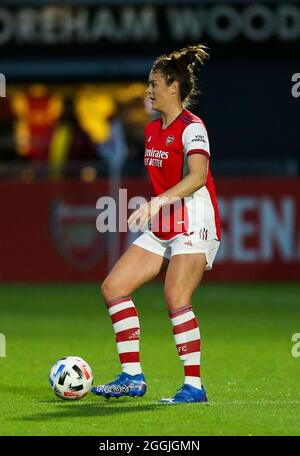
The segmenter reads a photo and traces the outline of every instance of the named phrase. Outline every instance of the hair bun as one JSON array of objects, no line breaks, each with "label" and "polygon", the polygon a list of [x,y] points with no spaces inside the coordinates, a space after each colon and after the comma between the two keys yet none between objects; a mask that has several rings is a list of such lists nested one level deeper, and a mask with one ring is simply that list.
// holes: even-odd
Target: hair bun
[{"label": "hair bun", "polygon": [[192,45],[194,46],[189,46],[178,51],[171,53],[169,57],[173,65],[177,64],[183,71],[185,69],[192,72],[197,63],[203,64],[204,60],[208,57],[208,53],[206,51],[206,46],[202,45]]},{"label": "hair bun", "polygon": [[187,65],[187,66],[192,65],[194,66],[196,64],[197,60],[197,58],[195,50],[191,49],[188,49],[186,53],[182,55],[182,57],[185,61]]}]

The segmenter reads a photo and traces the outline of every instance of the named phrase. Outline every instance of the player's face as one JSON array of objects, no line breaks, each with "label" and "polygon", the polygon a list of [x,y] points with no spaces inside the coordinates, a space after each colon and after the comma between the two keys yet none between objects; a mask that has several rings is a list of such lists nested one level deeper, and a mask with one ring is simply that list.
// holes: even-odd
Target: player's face
[{"label": "player's face", "polygon": [[152,109],[162,112],[166,112],[167,109],[172,98],[172,94],[171,87],[167,85],[164,77],[160,72],[151,72],[149,76],[148,85],[147,90],[146,88],[146,93],[149,98],[152,105]]}]

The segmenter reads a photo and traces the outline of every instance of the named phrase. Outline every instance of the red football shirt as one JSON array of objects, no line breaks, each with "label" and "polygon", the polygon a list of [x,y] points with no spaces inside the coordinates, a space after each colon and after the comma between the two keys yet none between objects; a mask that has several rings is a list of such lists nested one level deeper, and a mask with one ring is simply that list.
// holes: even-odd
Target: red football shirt
[{"label": "red football shirt", "polygon": [[[203,154],[210,158],[209,142],[206,128],[202,120],[185,108],[178,117],[167,128],[162,128],[162,119],[160,118],[148,123],[145,127],[145,151],[144,160],[156,197],[175,185],[188,173],[187,159],[192,154]],[[169,205],[162,208],[157,216],[151,221],[151,232],[161,240],[168,240],[181,233],[198,232],[201,240],[208,240],[215,239],[220,240],[221,236],[220,229],[220,220],[213,178],[209,169],[206,185],[174,205]]]}]

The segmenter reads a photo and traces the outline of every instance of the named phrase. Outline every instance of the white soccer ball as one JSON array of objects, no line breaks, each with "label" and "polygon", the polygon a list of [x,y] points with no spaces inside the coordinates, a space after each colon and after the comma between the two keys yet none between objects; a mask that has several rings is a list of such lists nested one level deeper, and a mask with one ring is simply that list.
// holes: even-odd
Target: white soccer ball
[{"label": "white soccer ball", "polygon": [[78,400],[85,396],[91,389],[93,381],[93,372],[88,363],[81,358],[76,356],[69,356],[59,359],[52,367],[49,376],[50,385],[55,394],[60,398],[66,400]]}]

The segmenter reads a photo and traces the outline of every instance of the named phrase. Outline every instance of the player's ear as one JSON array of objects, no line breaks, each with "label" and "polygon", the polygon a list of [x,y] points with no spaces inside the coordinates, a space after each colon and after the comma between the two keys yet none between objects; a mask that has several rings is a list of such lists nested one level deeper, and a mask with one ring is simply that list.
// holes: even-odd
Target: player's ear
[{"label": "player's ear", "polygon": [[174,81],[171,85],[170,90],[172,95],[175,95],[179,93],[179,86],[178,81]]}]

